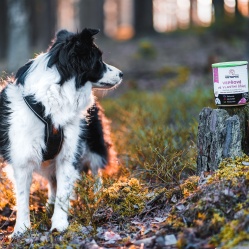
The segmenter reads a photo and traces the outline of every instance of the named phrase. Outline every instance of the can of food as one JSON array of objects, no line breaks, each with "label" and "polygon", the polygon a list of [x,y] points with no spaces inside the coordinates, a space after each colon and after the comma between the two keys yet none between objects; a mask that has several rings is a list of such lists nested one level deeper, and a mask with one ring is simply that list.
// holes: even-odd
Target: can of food
[{"label": "can of food", "polygon": [[212,64],[214,88],[215,104],[219,106],[236,106],[245,105],[249,102],[248,87],[248,71],[247,67],[248,61],[232,61],[230,62],[224,62]]}]

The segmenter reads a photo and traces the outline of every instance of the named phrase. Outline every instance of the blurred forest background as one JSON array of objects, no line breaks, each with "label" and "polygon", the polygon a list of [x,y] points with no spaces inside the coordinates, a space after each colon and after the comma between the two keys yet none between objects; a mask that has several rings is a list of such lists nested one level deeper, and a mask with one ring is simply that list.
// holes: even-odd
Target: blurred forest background
[{"label": "blurred forest background", "polygon": [[[245,49],[243,59],[247,59],[247,50],[249,38],[249,26],[248,22],[249,12],[249,0],[155,0],[17,0],[0,0],[0,71],[15,72],[19,66],[23,65],[28,59],[33,57],[35,53],[46,50],[56,31],[63,28],[73,31],[80,30],[85,27],[100,28],[102,36],[100,39],[108,38],[121,43],[124,48],[127,43],[125,41],[133,40],[139,37],[152,37],[172,33],[172,31],[177,31],[182,30],[186,32],[192,30],[212,30],[213,37],[210,43],[217,43],[218,38],[222,37],[228,40],[235,36],[242,39],[245,43],[243,45]],[[201,35],[200,31],[194,34]],[[208,44],[202,43],[203,47]],[[128,48],[126,53],[131,52]]]}]

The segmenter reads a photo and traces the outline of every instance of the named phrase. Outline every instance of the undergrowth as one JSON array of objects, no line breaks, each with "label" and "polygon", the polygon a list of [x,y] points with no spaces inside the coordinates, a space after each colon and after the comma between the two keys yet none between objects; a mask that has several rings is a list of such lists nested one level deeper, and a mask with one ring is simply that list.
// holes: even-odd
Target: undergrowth
[{"label": "undergrowth", "polygon": [[149,179],[154,182],[167,184],[173,182],[178,183],[180,179],[190,174],[195,172],[196,158],[196,146],[197,124],[198,114],[202,107],[208,103],[212,104],[210,100],[212,100],[210,90],[199,88],[187,93],[179,90],[170,90],[166,89],[159,93],[152,93],[135,91],[131,91],[125,94],[120,98],[114,100],[110,99],[103,102],[107,115],[116,121],[114,126],[116,145],[121,155],[125,153],[123,157],[126,165],[129,165],[131,169],[137,173],[136,176],[145,179]]}]

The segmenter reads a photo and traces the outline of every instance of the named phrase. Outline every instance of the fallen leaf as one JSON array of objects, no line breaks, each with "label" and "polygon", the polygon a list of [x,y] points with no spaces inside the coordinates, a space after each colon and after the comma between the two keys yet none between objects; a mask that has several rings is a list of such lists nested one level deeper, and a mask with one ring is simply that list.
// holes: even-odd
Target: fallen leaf
[{"label": "fallen leaf", "polygon": [[151,223],[159,223],[163,222],[168,218],[166,217],[155,217],[154,220],[156,220]]},{"label": "fallen leaf", "polygon": [[12,226],[8,226],[7,228],[7,232],[10,233],[11,233],[15,230],[14,229]]},{"label": "fallen leaf", "polygon": [[111,241],[121,240],[122,239],[119,234],[117,234],[112,231],[107,231],[106,233],[105,231],[104,238],[106,240],[113,240]]},{"label": "fallen leaf", "polygon": [[157,236],[152,236],[152,237],[139,240],[133,241],[131,242],[135,245],[139,245],[144,244],[145,245],[149,245],[153,243],[156,237]]},{"label": "fallen leaf", "polygon": [[172,235],[166,235],[165,238],[165,245],[175,245],[177,242],[175,235],[171,234]]}]

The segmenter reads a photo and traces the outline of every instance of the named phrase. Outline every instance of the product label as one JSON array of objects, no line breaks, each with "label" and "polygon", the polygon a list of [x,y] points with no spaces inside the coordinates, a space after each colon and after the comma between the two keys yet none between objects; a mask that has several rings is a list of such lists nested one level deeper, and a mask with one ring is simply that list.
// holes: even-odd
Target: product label
[{"label": "product label", "polygon": [[215,103],[218,105],[235,105],[246,104],[248,101],[248,78],[247,65],[240,65],[242,66],[230,67],[223,67],[213,68],[214,91],[215,99]]}]

